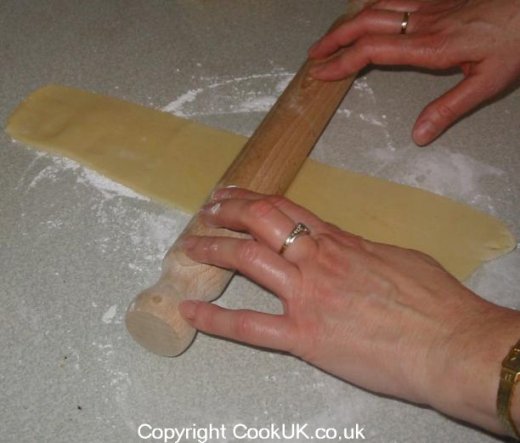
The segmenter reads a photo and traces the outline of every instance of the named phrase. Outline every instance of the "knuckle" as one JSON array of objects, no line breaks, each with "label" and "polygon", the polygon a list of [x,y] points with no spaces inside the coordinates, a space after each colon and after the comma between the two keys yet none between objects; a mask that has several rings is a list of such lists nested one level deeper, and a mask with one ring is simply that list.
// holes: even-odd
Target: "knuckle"
[{"label": "knuckle", "polygon": [[260,249],[258,245],[254,240],[248,240],[241,243],[238,247],[237,256],[239,264],[240,263],[250,264],[255,262],[258,258]]},{"label": "knuckle", "polygon": [[[366,35],[361,37],[355,42],[353,46],[354,50],[354,54],[357,56],[359,65],[361,66],[365,66],[371,63],[374,63],[374,58],[377,52],[378,48],[378,36],[374,35]],[[351,61],[345,59],[341,61],[347,66]]]},{"label": "knuckle", "polygon": [[195,326],[202,329],[207,330],[211,329],[213,324],[213,318],[210,314],[208,308],[203,304],[198,304],[195,312],[194,321]]},{"label": "knuckle", "polygon": [[343,22],[340,26],[329,33],[324,40],[324,45],[328,48],[331,53],[333,52],[343,44],[342,34],[347,27],[349,26],[349,22]]},{"label": "knuckle", "polygon": [[202,242],[202,250],[205,256],[212,257],[212,256],[216,256],[220,254],[220,250],[219,243],[210,239],[203,239]]},{"label": "knuckle", "polygon": [[269,198],[263,198],[258,200],[252,201],[249,205],[247,209],[249,215],[255,218],[260,217],[265,217],[274,210],[277,209],[270,200]]},{"label": "knuckle", "polygon": [[376,253],[375,252],[377,248],[377,245],[374,243],[361,237],[358,237],[359,245],[362,250],[370,254]]},{"label": "knuckle", "polygon": [[353,69],[352,65],[349,61],[350,57],[345,54],[339,54],[330,59],[326,64],[327,72],[331,79],[338,79],[345,75],[347,75],[351,73]]},{"label": "knuckle", "polygon": [[245,313],[247,312],[237,311],[236,314],[235,321],[233,322],[232,329],[233,336],[240,338],[245,338],[250,336],[253,328],[252,323],[250,317]]},{"label": "knuckle", "polygon": [[354,249],[360,253],[370,253],[373,249],[370,243],[361,237],[357,235],[352,234],[348,234],[344,233],[344,241],[353,249]]},{"label": "knuckle", "polygon": [[437,116],[436,120],[443,122],[452,122],[458,118],[457,112],[448,104],[442,103],[438,103],[435,108],[434,112]]},{"label": "knuckle", "polygon": [[451,52],[451,47],[450,38],[446,32],[438,32],[427,36],[422,46],[423,55],[430,60],[430,62],[434,67],[441,68],[448,68],[452,66],[451,60],[448,56]]},{"label": "knuckle", "polygon": [[275,194],[277,195],[271,195],[266,198],[274,207],[281,208],[285,208],[291,203],[288,199],[281,195]]},{"label": "knuckle", "polygon": [[338,248],[339,244],[338,239],[341,237],[342,244],[348,245],[351,248],[363,251],[370,252],[371,248],[371,242],[367,241],[362,237],[342,230],[332,225],[332,228],[330,232],[322,235],[324,246],[329,248],[334,247]]},{"label": "knuckle", "polygon": [[358,51],[362,53],[367,53],[371,52],[376,45],[376,36],[372,34],[368,34],[361,37],[356,41],[355,46]]},{"label": "knuckle", "polygon": [[338,247],[338,243],[337,238],[335,233],[331,232],[326,232],[315,236],[316,241],[317,241],[321,248],[329,249]]},{"label": "knuckle", "polygon": [[388,0],[376,0],[371,6],[372,8],[385,9],[391,9],[391,5],[392,6]]},{"label": "knuckle", "polygon": [[431,256],[421,251],[414,249],[409,249],[409,251],[413,254],[415,254],[417,260],[420,261],[424,262],[426,264],[436,267],[442,268],[442,265],[435,259]]},{"label": "knuckle", "polygon": [[363,10],[359,12],[355,18],[357,20],[358,20],[363,23],[368,21],[374,17],[377,13],[373,8],[364,8]]},{"label": "knuckle", "polygon": [[322,222],[322,224],[321,228],[325,233],[328,232],[338,234],[343,233],[344,231],[336,225],[330,222],[324,221],[326,222]]}]

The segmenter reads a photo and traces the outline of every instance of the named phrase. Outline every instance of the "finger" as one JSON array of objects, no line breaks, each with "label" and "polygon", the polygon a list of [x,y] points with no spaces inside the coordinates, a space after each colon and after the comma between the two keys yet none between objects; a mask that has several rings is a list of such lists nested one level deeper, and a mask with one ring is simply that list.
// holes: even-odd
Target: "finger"
[{"label": "finger", "polygon": [[268,198],[274,206],[287,215],[294,221],[301,222],[305,224],[311,230],[312,234],[318,234],[326,232],[329,230],[329,225],[316,215],[314,214],[304,207],[287,198],[279,196],[270,196]]},{"label": "finger", "polygon": [[351,46],[342,50],[337,56],[319,65],[314,66],[310,71],[313,77],[323,80],[338,80],[357,72],[369,64],[380,65],[409,65],[433,69],[444,69],[452,66],[449,61],[448,55],[439,53],[438,45],[435,39],[429,35],[387,35],[383,36],[375,35],[368,35],[360,38]]},{"label": "finger", "polygon": [[[200,215],[203,221],[211,226],[222,227],[233,230],[248,232],[256,239],[269,247],[272,251],[278,252],[299,221],[293,219],[283,212],[268,198],[259,199],[228,199],[219,201],[206,206],[201,210]],[[307,258],[315,253],[316,243],[314,239],[307,235],[300,235],[290,249],[285,257],[292,262],[296,262],[303,258]]]},{"label": "finger", "polygon": [[412,0],[380,0],[370,6],[373,9],[382,9],[395,11],[406,12],[414,12],[419,10],[423,7],[426,2],[422,1]]},{"label": "finger", "polygon": [[229,187],[220,188],[215,191],[212,196],[212,201],[215,201],[229,199],[241,199],[256,200],[273,196],[272,194],[265,194],[253,191],[245,188],[241,188],[236,186],[227,186]]},{"label": "finger", "polygon": [[499,84],[493,84],[486,75],[470,75],[452,89],[437,99],[432,102],[422,111],[417,120],[413,130],[412,136],[415,142],[421,146],[429,144],[463,116],[475,108],[480,104],[495,96],[500,90]]},{"label": "finger", "polygon": [[289,199],[281,196],[275,195],[271,196],[254,192],[242,188],[235,187],[231,188],[223,188],[215,193],[215,198],[232,198],[234,197],[252,200],[267,199],[274,205],[293,220],[304,223],[311,231],[312,235],[326,235],[335,239],[339,243],[347,247],[364,247],[365,240],[359,236],[343,230],[337,226],[323,220],[308,210]]},{"label": "finger", "polygon": [[313,233],[322,233],[326,228],[326,223],[317,216],[304,207],[283,196],[277,195],[271,195],[261,194],[241,188],[235,187],[233,188],[224,188],[221,190],[215,192],[214,196],[215,200],[233,198],[241,198],[251,200],[267,199],[282,212],[291,218],[294,222],[302,222],[310,228]]},{"label": "finger", "polygon": [[187,256],[196,261],[224,268],[236,270],[280,297],[284,300],[291,293],[291,289],[296,283],[300,273],[295,266],[273,251],[253,240],[236,239],[224,237],[205,237],[192,236],[184,238],[181,245]]},{"label": "finger", "polygon": [[268,314],[247,310],[229,310],[210,303],[186,300],[179,304],[179,311],[188,322],[197,329],[206,333],[242,342],[250,345],[285,351],[291,349],[294,335],[289,322],[285,316]]},{"label": "finger", "polygon": [[421,13],[434,14],[449,12],[450,13],[456,12],[466,2],[463,0],[439,0],[435,1],[421,1],[418,9]]},{"label": "finger", "polygon": [[[327,34],[309,49],[309,57],[314,58],[323,58],[329,56],[342,47],[347,46],[360,37],[369,34],[399,34],[401,30],[401,25],[403,14],[400,12],[368,8],[359,13],[354,19],[345,22],[334,30]],[[409,26],[409,33],[411,30]]]},{"label": "finger", "polygon": [[218,197],[239,197],[254,200],[263,199],[268,199],[279,209],[286,214],[293,220],[297,220],[309,227],[313,235],[326,235],[346,247],[352,247],[366,249],[370,248],[364,244],[368,242],[356,234],[345,231],[337,226],[323,220],[308,210],[289,199],[281,196],[270,196],[258,193],[241,188],[233,187],[235,188],[224,188],[215,195]]},{"label": "finger", "polygon": [[304,223],[311,231],[313,235],[323,234],[334,238],[341,244],[348,247],[360,247],[360,244],[364,242],[363,238],[351,233],[347,232],[332,224],[324,221],[304,207],[299,205],[291,200],[282,196],[261,194],[246,189],[235,187],[230,188],[223,188],[214,194],[214,198],[241,198],[251,200],[267,199],[275,206],[288,216],[294,221],[298,221]]}]

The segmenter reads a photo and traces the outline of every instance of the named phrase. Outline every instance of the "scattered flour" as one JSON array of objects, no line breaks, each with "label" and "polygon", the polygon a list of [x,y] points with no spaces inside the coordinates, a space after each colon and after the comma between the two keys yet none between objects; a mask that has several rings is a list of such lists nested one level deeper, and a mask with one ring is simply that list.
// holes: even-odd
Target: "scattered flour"
[{"label": "scattered flour", "polygon": [[[197,97],[204,89],[197,89],[191,90],[183,94],[163,108],[163,111],[170,112],[174,112],[179,110],[183,108],[186,104],[194,101]],[[177,113],[182,116],[186,116],[181,113]]]},{"label": "scattered flour", "polygon": [[369,124],[376,126],[385,127],[387,126],[386,122],[382,121],[379,117],[371,114],[360,113],[359,116],[360,119],[368,123]]},{"label": "scattered flour", "polygon": [[[171,113],[181,117],[195,117],[234,114],[263,113],[268,112],[292,79],[294,73],[276,69],[271,72],[246,76],[229,78],[213,77],[201,77],[200,82],[202,86],[188,91],[161,108],[163,111]],[[387,128],[386,115],[378,115],[376,111],[356,114],[343,103],[338,110],[336,114],[344,118],[356,118],[372,126],[385,130],[385,136],[391,149],[395,149],[391,143],[390,135]],[[377,108],[375,95],[368,82],[367,76],[357,78],[353,85],[353,93],[359,95],[363,101],[368,101],[371,108]]]},{"label": "scattered flour", "polygon": [[496,213],[492,198],[482,193],[482,183],[486,178],[491,177],[495,180],[503,181],[503,186],[507,186],[507,177],[503,170],[474,159],[468,155],[456,152],[450,152],[448,148],[421,150],[413,146],[409,146],[398,150],[391,150],[387,148],[374,148],[365,154],[375,160],[379,166],[375,168],[374,174],[404,184],[425,189],[438,194],[450,197],[466,202],[492,214]]},{"label": "scattered flour", "polygon": [[426,183],[429,189],[433,189],[436,192],[445,194],[450,189],[456,188],[458,193],[464,196],[468,196],[473,195],[475,189],[478,189],[481,178],[487,176],[500,176],[504,174],[501,170],[490,165],[479,162],[464,154],[449,152],[446,148],[441,151],[437,150],[431,150],[421,153],[419,161],[419,156],[408,156],[404,163],[407,170],[414,170],[413,174],[403,176],[402,180],[408,184],[416,186]]},{"label": "scattered flour", "polygon": [[[94,216],[100,229],[88,242],[95,245],[99,254],[108,255],[130,243],[134,254],[121,263],[135,275],[147,274],[151,266],[158,268],[166,251],[178,234],[187,219],[187,215],[182,213],[157,213],[153,210],[147,211],[128,203],[128,199],[145,203],[150,202],[148,198],[70,159],[35,151],[36,155],[20,178],[17,187],[21,192],[38,194],[43,189],[49,190],[45,198],[53,200],[48,204],[56,207],[48,210],[49,218],[41,223],[49,233],[70,229],[70,211],[76,212],[75,208],[60,206],[54,196],[54,188],[58,194],[65,186],[78,196],[72,199],[73,204],[78,201],[78,211],[84,210],[84,205],[90,204],[89,219]],[[122,319],[120,315],[115,318],[114,305],[101,317],[104,323],[121,323]],[[92,301],[92,306],[97,308],[98,304]]]},{"label": "scattered flour", "polygon": [[[125,186],[113,181],[91,169],[86,168],[73,160],[48,154],[38,153],[37,159],[47,158],[53,161],[34,176],[26,187],[26,189],[31,189],[36,187],[43,181],[49,180],[56,182],[64,171],[70,171],[74,172],[78,184],[89,186],[100,192],[105,199],[108,199],[120,196],[145,200],[150,200],[146,197],[137,193]],[[25,173],[21,180],[21,184],[25,179]],[[30,167],[34,166],[34,161]]]},{"label": "scattered flour", "polygon": [[117,305],[113,305],[108,308],[108,310],[103,314],[102,319],[102,320],[105,324],[109,324],[112,323],[116,315],[117,311]]},{"label": "scattered flour", "polygon": [[376,100],[375,95],[373,89],[369,86],[367,77],[366,76],[362,76],[362,77],[357,78],[353,85],[354,90],[358,91],[362,94],[367,97],[370,97],[371,101],[375,102]]},{"label": "scattered flour", "polygon": [[255,112],[267,112],[275,102],[277,98],[286,87],[295,73],[276,70],[270,73],[230,78],[208,77],[202,77],[201,81],[205,86],[186,92],[162,108],[163,111],[172,113],[178,116],[185,117],[208,115],[237,114]]}]

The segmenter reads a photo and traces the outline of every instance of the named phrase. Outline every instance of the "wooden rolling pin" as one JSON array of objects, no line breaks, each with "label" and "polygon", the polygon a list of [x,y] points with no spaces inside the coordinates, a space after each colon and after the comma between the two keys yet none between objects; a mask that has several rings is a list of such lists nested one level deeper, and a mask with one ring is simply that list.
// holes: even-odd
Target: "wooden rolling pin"
[{"label": "wooden rolling pin", "polygon": [[[216,186],[215,189],[233,185],[268,194],[284,194],[353,82],[354,77],[335,82],[323,82],[310,78],[308,71],[313,62],[308,60],[301,68]],[[185,299],[211,301],[219,297],[231,279],[233,272],[209,265],[197,263],[188,258],[178,247],[179,240],[188,235],[222,235],[238,237],[243,235],[223,229],[208,228],[201,223],[196,214],[167,253],[162,264],[162,275],[156,284],[139,294],[129,307],[126,316],[126,325],[133,338],[144,347],[158,355],[175,356],[183,352],[192,342],[196,331],[183,319],[178,311],[178,303]]]}]

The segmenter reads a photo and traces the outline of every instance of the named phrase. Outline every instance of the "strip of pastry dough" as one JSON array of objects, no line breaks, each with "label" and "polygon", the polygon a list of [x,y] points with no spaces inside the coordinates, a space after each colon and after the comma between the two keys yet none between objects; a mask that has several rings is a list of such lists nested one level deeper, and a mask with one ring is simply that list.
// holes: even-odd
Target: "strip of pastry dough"
[{"label": "strip of pastry dough", "polygon": [[[6,129],[13,138],[41,149],[69,157],[149,197],[188,212],[196,211],[246,141],[245,137],[208,127],[199,123],[121,100],[67,87],[51,85],[34,92],[13,112]],[[308,159],[287,193],[288,197],[342,228],[372,240],[420,250],[434,257],[449,271],[459,279],[465,279],[483,262],[511,251],[516,243],[508,228],[496,218],[444,197],[414,188],[328,166]]]}]

